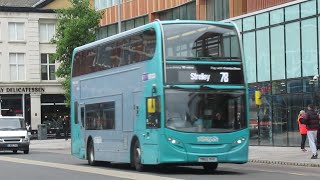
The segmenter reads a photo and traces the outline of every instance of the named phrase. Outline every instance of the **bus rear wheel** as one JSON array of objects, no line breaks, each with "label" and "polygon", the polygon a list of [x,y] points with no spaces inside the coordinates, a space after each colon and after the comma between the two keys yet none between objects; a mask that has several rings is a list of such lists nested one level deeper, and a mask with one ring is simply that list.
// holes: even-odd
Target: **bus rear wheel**
[{"label": "bus rear wheel", "polygon": [[211,173],[215,172],[218,166],[218,163],[207,163],[202,165],[204,166],[203,167],[206,172],[210,172]]},{"label": "bus rear wheel", "polygon": [[92,141],[90,141],[90,142],[87,149],[88,164],[92,166],[95,166],[96,164],[94,153],[94,146]]},{"label": "bus rear wheel", "polygon": [[136,141],[134,145],[133,152],[132,151],[133,159],[133,163],[136,170],[140,172],[143,171],[144,171],[144,166],[141,162],[141,149],[139,141]]}]

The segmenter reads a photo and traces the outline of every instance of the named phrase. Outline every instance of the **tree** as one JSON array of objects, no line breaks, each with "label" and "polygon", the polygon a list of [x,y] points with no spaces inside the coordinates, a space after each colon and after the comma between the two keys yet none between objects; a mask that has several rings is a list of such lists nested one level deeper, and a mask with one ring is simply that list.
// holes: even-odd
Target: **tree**
[{"label": "tree", "polygon": [[90,6],[89,0],[70,0],[72,6],[69,8],[57,10],[57,17],[58,21],[57,24],[56,33],[52,41],[56,44],[56,53],[52,56],[60,62],[60,66],[58,68],[56,73],[57,77],[62,78],[61,83],[65,92],[66,102],[67,106],[70,106],[70,94],[71,72],[72,56],[74,48],[94,41],[99,28],[99,21],[103,15]]}]

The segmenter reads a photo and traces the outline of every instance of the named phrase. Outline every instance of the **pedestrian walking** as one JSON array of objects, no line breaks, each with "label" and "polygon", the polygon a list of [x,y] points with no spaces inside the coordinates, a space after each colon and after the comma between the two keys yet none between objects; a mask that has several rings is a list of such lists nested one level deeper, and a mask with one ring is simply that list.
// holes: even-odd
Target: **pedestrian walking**
[{"label": "pedestrian walking", "polygon": [[63,121],[63,128],[64,136],[65,140],[68,140],[68,136],[69,126],[69,120],[67,116],[64,116]]},{"label": "pedestrian walking", "polygon": [[303,118],[305,115],[305,111],[303,110],[302,109],[299,113],[297,121],[298,121],[299,131],[301,135],[301,151],[306,152],[308,151],[305,148],[305,144],[307,136],[307,128],[306,124],[301,123],[303,122]]},{"label": "pedestrian walking", "polygon": [[308,106],[308,110],[303,118],[303,123],[307,125],[307,135],[309,143],[310,148],[313,154],[311,158],[312,159],[317,159],[317,157],[318,157],[316,144],[317,140],[317,131],[319,128],[319,115],[315,112],[313,104],[309,104]]}]

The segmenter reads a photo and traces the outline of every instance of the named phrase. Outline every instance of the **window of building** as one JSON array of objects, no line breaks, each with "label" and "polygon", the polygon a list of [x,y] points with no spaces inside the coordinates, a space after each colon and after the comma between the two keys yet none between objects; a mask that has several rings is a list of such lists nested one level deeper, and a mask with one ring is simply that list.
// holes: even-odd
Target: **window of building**
[{"label": "window of building", "polygon": [[256,32],[257,44],[257,67],[258,77],[258,81],[269,81],[270,79],[270,55],[269,36],[269,29],[264,29]]},{"label": "window of building", "polygon": [[207,1],[207,19],[209,20],[213,20],[217,21],[227,19],[229,18],[229,1],[223,0],[210,0],[212,1]]},{"label": "window of building", "polygon": [[196,18],[196,2],[194,1],[187,4],[182,5],[178,7],[163,11],[159,12],[158,15],[160,20],[173,20],[177,19],[184,20],[195,20]]},{"label": "window of building", "polygon": [[317,44],[317,23],[316,18],[311,18],[313,19],[309,19],[301,21],[301,37],[302,43],[301,41],[302,48],[301,46],[302,54],[302,76],[313,76],[317,74],[318,74],[318,70],[317,65],[318,60],[317,53],[318,55]]},{"label": "window of building", "polygon": [[302,18],[314,15],[316,14],[316,1],[312,0],[314,1],[308,1],[301,4],[301,18]]},{"label": "window of building", "polygon": [[286,7],[285,10],[285,21],[287,21],[294,20],[299,18],[299,14],[300,10],[299,9],[299,5],[294,5],[292,6]]},{"label": "window of building", "polygon": [[25,80],[25,69],[24,58],[25,54],[21,53],[11,53],[9,54],[10,70],[10,80],[14,80],[12,81],[19,80]]},{"label": "window of building", "polygon": [[[121,30],[122,32],[125,31],[147,24],[149,22],[148,17],[149,16],[144,16],[124,21],[121,22]],[[114,23],[116,24],[112,24],[102,27],[100,27],[97,39],[101,39],[114,35],[118,33],[118,23]]]},{"label": "window of building", "polygon": [[260,28],[262,27],[269,26],[269,13],[267,12],[268,13],[263,13],[256,16],[256,28]]},{"label": "window of building", "polygon": [[39,29],[40,27],[40,42],[43,43],[49,43],[53,37],[55,33],[55,24],[51,23],[42,23],[44,24],[40,24]]},{"label": "window of building", "polygon": [[283,94],[287,93],[287,87],[286,82],[285,80],[282,80],[278,81],[272,81],[272,94]]},{"label": "window of building", "polygon": [[95,3],[95,9],[98,10],[104,9],[108,7],[114,6],[118,4],[118,0],[96,0],[94,1]]},{"label": "window of building", "polygon": [[255,17],[253,16],[249,16],[251,17],[247,17],[243,19],[243,31],[247,31],[251,30],[255,28]]},{"label": "window of building", "polygon": [[11,23],[7,24],[9,25],[8,27],[9,41],[24,41],[25,39],[25,34],[24,23],[20,23],[14,22],[15,23]]},{"label": "window of building", "polygon": [[273,27],[270,29],[271,33],[270,41],[271,45],[271,62],[272,76],[272,80],[276,80],[285,79],[285,59],[284,32],[284,25],[280,25],[282,26],[277,26]]},{"label": "window of building", "polygon": [[41,80],[56,80],[55,71],[55,61],[52,56],[52,54],[41,54]]},{"label": "window of building", "polygon": [[276,9],[278,10],[274,10],[270,12],[270,25],[276,24],[280,23],[284,21],[284,9]]},{"label": "window of building", "polygon": [[301,57],[300,53],[301,49],[300,44],[300,23],[298,22],[293,22],[295,23],[286,24],[285,27],[285,31],[286,55],[286,68],[287,78],[294,78],[301,77]]},{"label": "window of building", "polygon": [[247,62],[246,64],[246,68],[248,80],[249,83],[254,82],[256,82],[256,53],[255,48],[256,50],[255,36],[255,32],[249,32],[251,33],[247,33],[243,34],[243,42],[244,52],[245,58]]}]

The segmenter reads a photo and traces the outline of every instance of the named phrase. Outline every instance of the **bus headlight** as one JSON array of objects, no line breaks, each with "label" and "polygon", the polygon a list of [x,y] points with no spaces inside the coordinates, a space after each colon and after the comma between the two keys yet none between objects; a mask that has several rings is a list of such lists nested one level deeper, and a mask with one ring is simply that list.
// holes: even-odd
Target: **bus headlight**
[{"label": "bus headlight", "polygon": [[180,141],[174,138],[170,137],[168,137],[167,140],[170,144],[174,146],[180,148],[178,149],[183,149],[184,147],[183,143]]},{"label": "bus headlight", "polygon": [[0,137],[0,142],[4,142],[5,141],[1,138]]},{"label": "bus headlight", "polygon": [[170,137],[169,136],[168,141],[171,142],[173,144],[180,144],[180,141],[177,140]]},{"label": "bus headlight", "polygon": [[234,144],[243,144],[241,143],[245,142],[245,138],[240,138],[242,139],[239,139],[235,141],[234,140]]}]

